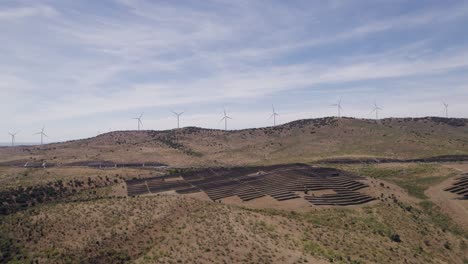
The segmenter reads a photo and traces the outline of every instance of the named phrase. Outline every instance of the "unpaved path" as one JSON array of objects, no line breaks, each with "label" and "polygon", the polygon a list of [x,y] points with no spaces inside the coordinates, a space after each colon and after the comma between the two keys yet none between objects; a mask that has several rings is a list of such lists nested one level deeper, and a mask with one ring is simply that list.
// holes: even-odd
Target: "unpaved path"
[{"label": "unpaved path", "polygon": [[[437,185],[431,187],[427,189],[425,193],[429,198],[433,202],[439,206],[442,210],[442,211],[448,215],[463,228],[468,231],[468,200],[458,200],[459,196],[450,192],[444,191],[444,189],[449,188],[458,177],[458,176],[449,179]],[[461,173],[468,173],[468,163],[464,163],[462,164],[448,164],[444,165],[444,166],[458,170]]]}]

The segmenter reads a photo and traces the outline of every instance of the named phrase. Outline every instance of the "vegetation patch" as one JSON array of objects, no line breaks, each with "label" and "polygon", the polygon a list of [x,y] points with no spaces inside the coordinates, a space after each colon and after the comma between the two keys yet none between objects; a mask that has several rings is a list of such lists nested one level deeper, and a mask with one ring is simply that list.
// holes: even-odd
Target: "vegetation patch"
[{"label": "vegetation patch", "polygon": [[463,236],[467,239],[468,239],[468,232],[459,227],[451,218],[441,212],[440,208],[432,202],[430,201],[423,201],[419,203],[419,204],[423,210],[431,219],[434,224],[441,228],[444,232],[447,231],[451,232],[458,235]]},{"label": "vegetation patch", "polygon": [[375,164],[371,164],[369,165],[354,165],[336,166],[342,169],[357,173],[361,175],[378,179],[382,179],[396,184],[407,191],[411,195],[420,199],[427,199],[427,197],[424,193],[427,188],[443,181],[457,174],[455,171],[451,169],[445,168],[435,164],[405,164],[397,165]]}]

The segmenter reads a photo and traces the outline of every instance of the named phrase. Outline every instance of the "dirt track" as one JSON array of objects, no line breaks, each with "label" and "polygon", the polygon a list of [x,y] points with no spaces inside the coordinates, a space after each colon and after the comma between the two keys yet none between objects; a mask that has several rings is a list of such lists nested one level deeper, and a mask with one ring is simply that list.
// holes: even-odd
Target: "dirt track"
[{"label": "dirt track", "polygon": [[[443,190],[451,186],[458,176],[449,179],[437,185],[430,187],[425,193],[430,199],[430,200],[436,204],[441,208],[443,212],[449,215],[455,221],[466,230],[468,230],[468,200],[460,200],[458,195]],[[462,164],[446,164],[445,166],[455,169],[463,173],[468,172],[468,163],[464,163]]]},{"label": "dirt track", "polygon": [[468,155],[446,155],[444,156],[440,156],[423,158],[411,159],[403,159],[381,158],[338,158],[321,160],[317,163],[343,164],[363,164],[386,163],[422,163],[441,162],[445,163],[446,162],[461,162],[468,161]]}]

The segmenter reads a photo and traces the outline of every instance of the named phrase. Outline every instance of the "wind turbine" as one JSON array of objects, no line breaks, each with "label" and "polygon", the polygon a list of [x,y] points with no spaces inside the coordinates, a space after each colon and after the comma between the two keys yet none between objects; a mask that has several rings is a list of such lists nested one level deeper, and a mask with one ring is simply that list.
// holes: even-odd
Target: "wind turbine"
[{"label": "wind turbine", "polygon": [[131,118],[134,119],[138,120],[138,130],[140,130],[140,125],[143,126],[143,124],[141,120],[141,119],[143,115],[143,113],[141,113],[139,117]]},{"label": "wind turbine", "polygon": [[379,110],[383,110],[382,108],[378,107],[379,106],[375,103],[377,102],[374,102],[374,107],[371,113],[374,113],[375,111],[376,117],[376,121],[378,118],[378,114]]},{"label": "wind turbine", "polygon": [[15,144],[15,137],[18,132],[14,132],[16,133],[8,133],[11,137],[11,146],[14,146]]},{"label": "wind turbine", "polygon": [[343,109],[341,105],[342,99],[340,98],[337,104],[332,104],[332,106],[336,106],[338,110],[338,118],[342,117],[341,116],[341,112]]},{"label": "wind turbine", "polygon": [[41,146],[43,143],[43,136],[49,137],[44,133],[45,126],[44,125],[41,131],[34,134],[35,135],[40,134],[41,136]]},{"label": "wind turbine", "polygon": [[448,103],[447,103],[444,101],[442,102],[445,108],[445,115],[447,119],[449,117],[448,112],[448,105],[449,107]]},{"label": "wind turbine", "polygon": [[227,131],[227,121],[228,119],[232,119],[232,118],[228,116],[226,111],[224,108],[224,115],[222,119],[221,118],[220,122],[224,120],[225,122],[225,131]]},{"label": "wind turbine", "polygon": [[179,113],[174,111],[170,111],[175,115],[176,115],[177,119],[177,127],[179,130],[180,126],[180,116],[185,112],[179,112]]},{"label": "wind turbine", "polygon": [[275,127],[276,125],[276,116],[280,116],[279,115],[275,110],[274,105],[272,105],[272,114],[269,118],[269,119],[273,118],[274,124]]}]

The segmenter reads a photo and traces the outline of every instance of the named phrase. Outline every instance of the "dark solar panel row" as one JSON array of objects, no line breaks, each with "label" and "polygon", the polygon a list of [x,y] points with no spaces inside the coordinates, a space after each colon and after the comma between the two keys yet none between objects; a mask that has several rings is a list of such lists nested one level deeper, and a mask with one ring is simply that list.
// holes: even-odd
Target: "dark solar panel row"
[{"label": "dark solar panel row", "polygon": [[[347,205],[346,201],[352,204],[358,202],[367,202],[371,197],[363,195],[360,200],[356,200],[348,193],[361,194],[354,192],[368,186],[358,181],[364,178],[362,177],[348,173],[343,172],[333,168],[317,168],[304,165],[296,165],[277,166],[253,168],[209,169],[186,173],[182,173],[181,176],[184,180],[166,182],[163,176],[137,180],[133,180],[127,181],[127,185],[147,184],[150,193],[174,190],[179,193],[191,193],[199,191],[205,192],[211,200],[217,200],[232,196],[237,196],[244,201],[247,201],[268,195],[279,201],[301,198],[296,192],[300,191],[304,192],[324,190],[334,190],[341,199],[345,199],[345,201],[338,200],[337,205]],[[321,200],[317,200],[315,204],[321,204]],[[322,199],[328,199],[335,200],[327,196]]]},{"label": "dark solar panel row", "polygon": [[369,202],[376,199],[372,197],[364,194],[356,192],[348,191],[350,192],[341,192],[334,194],[327,194],[319,196],[305,196],[304,198],[311,203],[315,205],[337,205],[341,206],[361,204]]},{"label": "dark solar panel row", "polygon": [[468,199],[468,174],[464,174],[463,176],[456,180],[452,186],[446,189],[445,190],[456,194],[461,196],[462,199]]}]

